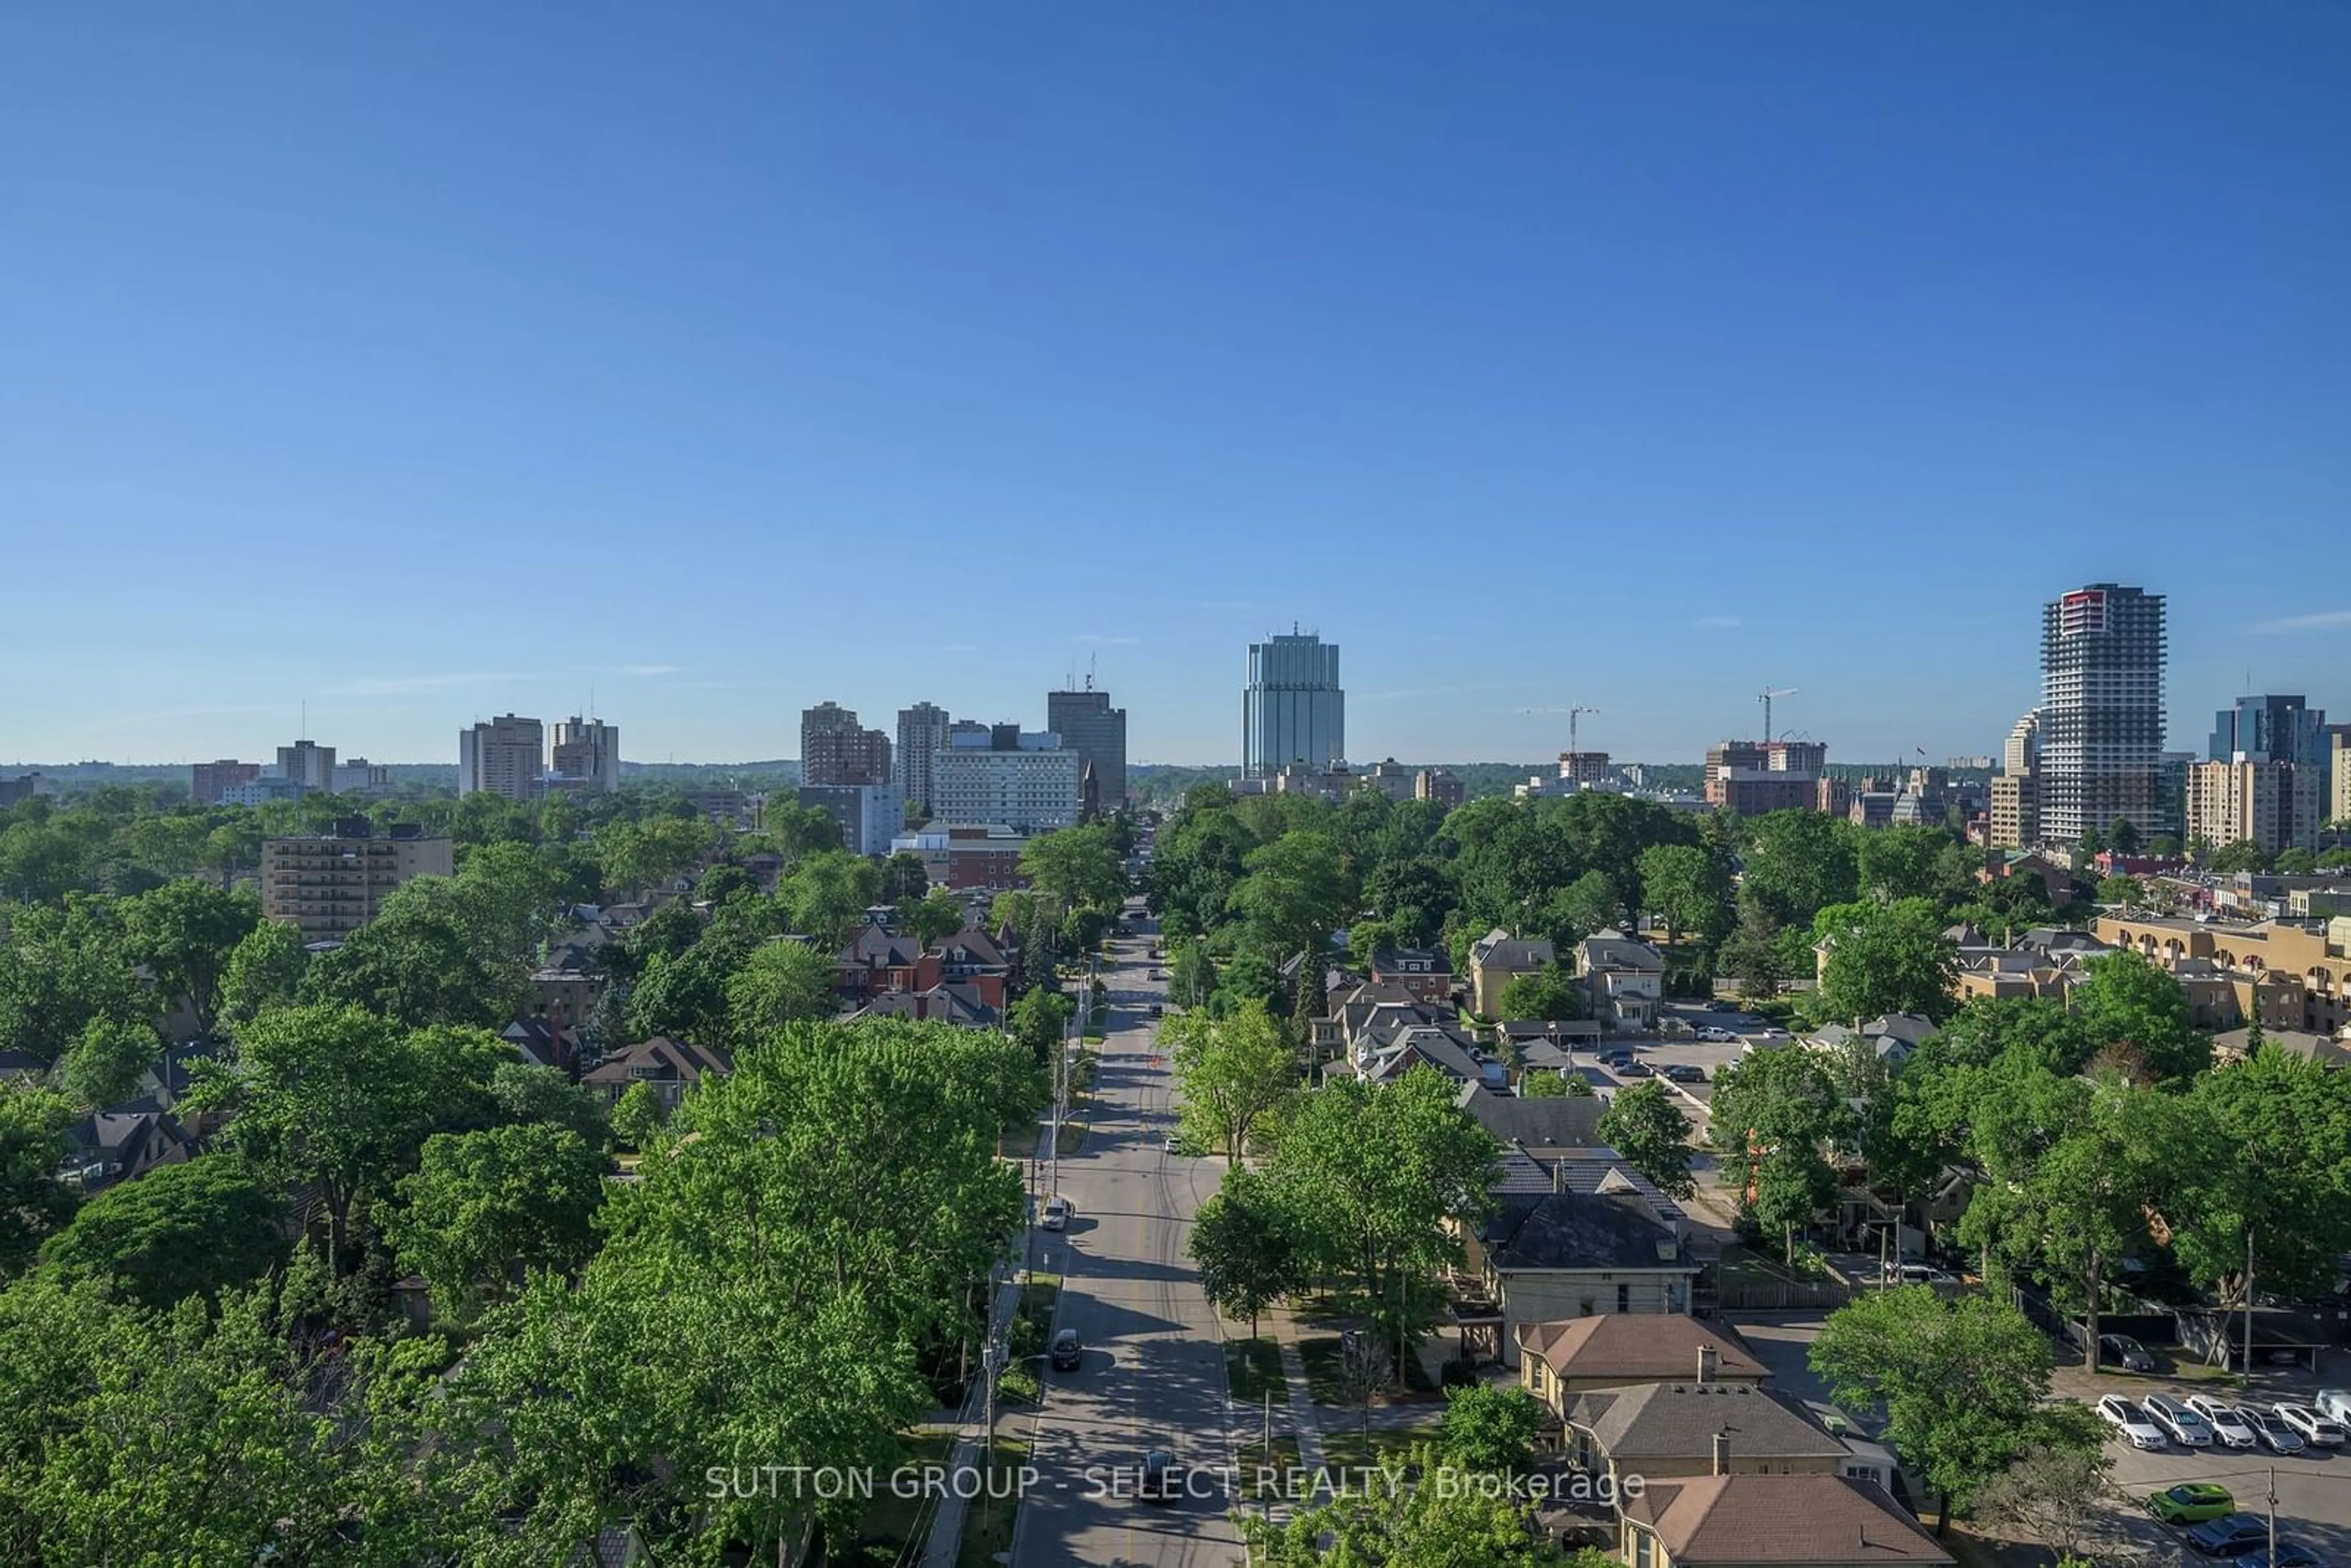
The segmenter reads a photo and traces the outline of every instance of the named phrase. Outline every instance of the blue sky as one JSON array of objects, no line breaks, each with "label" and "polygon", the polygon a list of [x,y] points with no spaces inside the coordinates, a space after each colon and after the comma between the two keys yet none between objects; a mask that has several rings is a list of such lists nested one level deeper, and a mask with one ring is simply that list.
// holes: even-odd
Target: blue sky
[{"label": "blue sky", "polygon": [[1234,759],[1246,643],[1298,619],[1342,643],[1357,758],[1538,757],[1562,743],[1548,706],[1592,703],[1585,744],[1663,760],[1757,728],[1756,689],[1795,685],[1781,722],[1853,760],[1989,750],[2035,693],[2039,602],[2085,580],[2139,581],[2171,596],[2173,745],[2191,747],[2245,678],[2351,711],[2351,10],[2289,4],[1981,5],[976,5],[16,7],[0,30],[0,760],[260,756],[296,730],[380,760],[448,759],[461,724],[509,707],[554,718],[594,697],[633,758],[725,760],[794,754],[798,710],[831,696],[879,719],[922,697],[977,717],[1042,720],[1042,691],[1094,657],[1144,760]]}]

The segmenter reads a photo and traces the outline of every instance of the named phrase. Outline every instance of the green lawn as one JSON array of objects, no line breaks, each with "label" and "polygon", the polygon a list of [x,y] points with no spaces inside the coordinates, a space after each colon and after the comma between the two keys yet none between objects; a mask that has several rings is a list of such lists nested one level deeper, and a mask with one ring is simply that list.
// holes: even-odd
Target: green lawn
[{"label": "green lawn", "polygon": [[1229,1392],[1235,1401],[1256,1408],[1270,1392],[1278,1403],[1287,1397],[1287,1385],[1277,1342],[1270,1338],[1228,1340],[1225,1349]]},{"label": "green lawn", "polygon": [[1300,1340],[1298,1348],[1307,1382],[1311,1399],[1317,1405],[1336,1406],[1341,1402],[1340,1374],[1342,1345],[1337,1336],[1319,1336]]},{"label": "green lawn", "polygon": [[1261,1443],[1244,1444],[1236,1451],[1240,1495],[1250,1501],[1267,1496],[1280,1498],[1285,1492],[1284,1473],[1301,1465],[1300,1448],[1292,1437],[1276,1437],[1270,1450]]},{"label": "green lawn", "polygon": [[1333,1468],[1395,1467],[1402,1464],[1419,1444],[1432,1440],[1436,1435],[1434,1427],[1401,1429],[1374,1427],[1367,1432],[1343,1424],[1338,1429],[1325,1431],[1322,1444],[1327,1463]]},{"label": "green lawn", "polygon": [[982,1471],[988,1480],[969,1502],[957,1553],[957,1568],[998,1568],[996,1557],[1009,1551],[1019,1503],[1018,1495],[992,1496],[987,1494],[1016,1492],[1018,1469],[1026,1462],[1029,1445],[1022,1438],[999,1436],[988,1456]]}]

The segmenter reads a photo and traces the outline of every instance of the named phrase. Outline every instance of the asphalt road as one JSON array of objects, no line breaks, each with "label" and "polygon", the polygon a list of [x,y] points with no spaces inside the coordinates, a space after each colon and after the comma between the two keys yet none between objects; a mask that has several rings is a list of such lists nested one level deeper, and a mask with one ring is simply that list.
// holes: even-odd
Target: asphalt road
[{"label": "asphalt road", "polygon": [[[1240,1557],[1222,1480],[1230,1464],[1228,1408],[1220,1334],[1186,1254],[1190,1218],[1218,1181],[1222,1164],[1172,1155],[1164,1145],[1174,1123],[1169,1072],[1157,1050],[1146,1004],[1164,996],[1164,984],[1149,981],[1148,935],[1111,945],[1102,975],[1112,995],[1113,1027],[1100,1048],[1092,1126],[1079,1155],[1061,1160],[1057,1186],[1076,1211],[1065,1232],[1039,1234],[1039,1268],[1065,1275],[1056,1327],[1076,1329],[1085,1345],[1083,1364],[1077,1373],[1047,1372],[1045,1403],[1031,1422],[1031,1464],[1037,1472],[1018,1515],[1011,1554],[1013,1568],[1062,1568],[1066,1564],[1224,1565]],[[1193,1496],[1170,1503],[1144,1502],[1132,1495],[1145,1453],[1163,1448],[1193,1468]]]}]

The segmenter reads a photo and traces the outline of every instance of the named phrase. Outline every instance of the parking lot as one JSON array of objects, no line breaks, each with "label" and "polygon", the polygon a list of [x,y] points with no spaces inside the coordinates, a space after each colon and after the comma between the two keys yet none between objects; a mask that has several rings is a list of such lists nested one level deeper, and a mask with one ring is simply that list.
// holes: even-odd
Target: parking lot
[{"label": "parking lot", "polygon": [[[2215,1482],[2230,1489],[2241,1511],[2263,1514],[2273,1472],[2279,1542],[2312,1548],[2326,1562],[2351,1564],[2351,1450],[2310,1449],[2302,1457],[2275,1457],[2263,1450],[2201,1448],[2141,1452],[2116,1436],[2107,1445],[2116,1495],[2105,1548],[2093,1554],[2100,1563],[2135,1561],[2163,1565],[2213,1563],[2189,1549],[2179,1531],[2157,1521],[2145,1508],[2148,1494],[2188,1480]],[[2263,1367],[2241,1391],[2230,1381],[2185,1376],[2158,1353],[2158,1372],[2139,1375],[2060,1364],[2053,1378],[2053,1393],[2087,1404],[2110,1392],[2137,1401],[2158,1392],[2181,1399],[2199,1394],[2231,1404],[2309,1403],[2321,1387],[2351,1386],[2351,1359],[2338,1351],[2325,1359],[2319,1376],[2293,1368]],[[1821,1325],[1817,1313],[1735,1314],[1740,1335],[1771,1371],[1774,1385],[1824,1416],[1833,1408],[1825,1387],[1811,1371],[1806,1359]],[[1844,1411],[1857,1432],[1873,1429],[1865,1412]],[[1933,1503],[1915,1496],[1931,1519]]]},{"label": "parking lot", "polygon": [[[2133,1543],[2156,1552],[2154,1562],[2207,1562],[2184,1547],[2177,1533],[2147,1516],[2143,1501],[2150,1493],[2185,1481],[2211,1481],[2229,1488],[2241,1511],[2261,1515],[2274,1475],[2279,1541],[2311,1547],[2329,1562],[2351,1563],[2351,1453],[2313,1447],[2299,1456],[2273,1456],[2263,1450],[2173,1448],[2158,1453],[2137,1450],[2118,1437],[2109,1441],[2113,1482],[2127,1503],[2118,1513],[2117,1527]],[[2052,1382],[2057,1392],[2090,1404],[2105,1394],[2118,1394],[2136,1402],[2153,1393],[2182,1399],[2199,1394],[2230,1404],[2308,1403],[2321,1387],[2339,1387],[2351,1381],[2351,1369],[2340,1353],[2327,1357],[2318,1378],[2298,1369],[2264,1367],[2241,1390],[2234,1382],[2179,1376],[2158,1352],[2158,1371],[2145,1375],[2061,1366]]]}]

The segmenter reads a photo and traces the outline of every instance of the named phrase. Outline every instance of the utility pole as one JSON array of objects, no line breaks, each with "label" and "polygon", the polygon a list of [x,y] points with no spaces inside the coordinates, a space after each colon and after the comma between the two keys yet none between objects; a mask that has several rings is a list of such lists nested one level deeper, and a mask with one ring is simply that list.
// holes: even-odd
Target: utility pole
[{"label": "utility pole", "polygon": [[2277,1562],[2276,1548],[2276,1524],[2275,1511],[2277,1500],[2274,1490],[2275,1469],[2273,1465],[2268,1469],[2266,1506],[2268,1542],[2267,1562],[2273,1565]]}]

